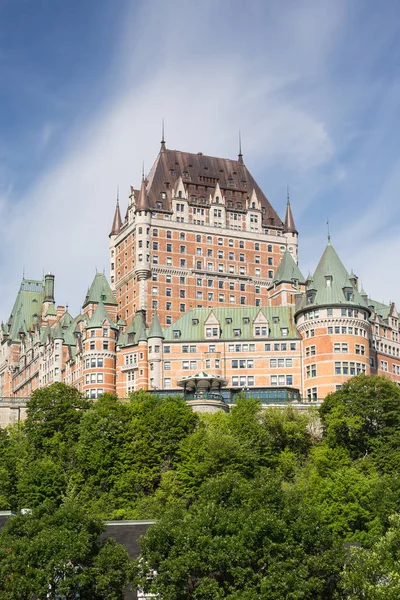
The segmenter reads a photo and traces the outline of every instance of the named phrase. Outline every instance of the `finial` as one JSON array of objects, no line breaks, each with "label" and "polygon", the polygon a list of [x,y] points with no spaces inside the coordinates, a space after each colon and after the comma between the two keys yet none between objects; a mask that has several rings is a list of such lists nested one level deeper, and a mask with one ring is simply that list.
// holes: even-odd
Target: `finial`
[{"label": "finial", "polygon": [[239,129],[239,148],[238,161],[241,163],[243,163],[243,158],[241,142],[241,132]]},{"label": "finial", "polygon": [[117,204],[119,204],[119,183],[117,186]]},{"label": "finial", "polygon": [[287,185],[287,202],[289,205],[290,201],[290,194],[289,185]]},{"label": "finial", "polygon": [[328,241],[330,244],[330,231],[329,222],[329,218],[327,218],[327,222],[326,222],[328,234]]},{"label": "finial", "polygon": [[145,169],[144,160],[142,163],[142,181],[145,181]]},{"label": "finial", "polygon": [[70,311],[69,310],[69,305],[67,301],[66,306],[66,312]]},{"label": "finial", "polygon": [[25,276],[25,265],[23,265],[23,270],[22,277],[24,280]]},{"label": "finial", "polygon": [[164,117],[162,120],[162,135],[161,146],[161,150],[162,152],[165,151],[166,147],[165,136],[164,121]]}]

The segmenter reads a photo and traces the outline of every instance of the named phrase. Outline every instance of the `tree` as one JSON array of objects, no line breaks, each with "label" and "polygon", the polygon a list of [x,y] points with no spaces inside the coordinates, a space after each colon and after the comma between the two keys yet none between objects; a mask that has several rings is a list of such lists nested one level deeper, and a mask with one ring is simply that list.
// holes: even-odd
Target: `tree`
[{"label": "tree", "polygon": [[83,600],[122,600],[124,588],[132,578],[132,564],[124,548],[111,539],[101,543],[99,537],[104,528],[100,520],[89,517],[75,500],[69,498],[56,510],[54,503],[48,501],[28,514],[19,514],[9,518],[0,535],[0,600],[32,600],[38,598],[45,598],[55,600],[61,596],[69,600],[79,598]]},{"label": "tree", "polygon": [[321,416],[327,441],[332,447],[341,446],[347,449],[354,460],[369,454],[373,456],[374,460],[380,469],[385,472],[396,471],[400,470],[400,453],[398,449],[400,441],[400,388],[393,382],[385,377],[360,375],[351,379],[338,391],[327,396],[320,409]]},{"label": "tree", "polygon": [[62,460],[69,459],[70,449],[79,437],[79,424],[84,413],[92,404],[90,400],[84,399],[76,388],[68,386],[62,383],[54,383],[48,387],[39,389],[34,391],[27,405],[27,417],[25,423],[25,430],[29,441],[38,452],[45,451],[55,455]]},{"label": "tree", "polygon": [[400,596],[400,514],[391,516],[390,527],[385,535],[376,542],[371,549],[351,548],[348,560],[343,571],[342,586],[346,599],[351,600],[397,600]]},{"label": "tree", "polygon": [[141,544],[142,558],[137,564],[140,585],[150,592],[158,594],[165,600],[216,600],[252,600],[259,597],[265,600],[328,600],[334,598],[338,575],[342,564],[342,554],[329,531],[321,522],[316,511],[304,505],[288,501],[280,487],[279,480],[268,471],[264,471],[253,482],[230,474],[210,479],[201,488],[198,499],[185,511],[176,507],[170,510],[147,533]]}]

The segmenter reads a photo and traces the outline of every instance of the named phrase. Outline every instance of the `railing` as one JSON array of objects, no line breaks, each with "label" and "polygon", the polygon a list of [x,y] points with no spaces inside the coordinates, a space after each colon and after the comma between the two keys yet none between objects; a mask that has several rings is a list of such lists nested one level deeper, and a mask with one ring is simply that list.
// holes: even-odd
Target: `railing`
[{"label": "railing", "polygon": [[225,402],[225,401],[223,397],[220,393],[216,392],[215,393],[211,392],[207,392],[205,393],[194,393],[192,394],[188,393],[184,395],[184,399],[187,401],[196,400],[214,400],[218,401]]}]

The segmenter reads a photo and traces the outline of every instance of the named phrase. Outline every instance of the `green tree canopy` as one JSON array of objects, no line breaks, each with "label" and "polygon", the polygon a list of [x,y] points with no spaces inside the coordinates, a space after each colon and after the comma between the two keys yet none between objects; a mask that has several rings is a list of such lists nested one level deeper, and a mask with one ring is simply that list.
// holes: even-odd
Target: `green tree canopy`
[{"label": "green tree canopy", "polygon": [[124,588],[132,578],[132,564],[124,548],[110,539],[101,544],[99,537],[104,528],[102,522],[88,516],[76,501],[68,499],[57,509],[53,503],[48,501],[44,503],[30,514],[19,514],[9,518],[0,535],[0,600],[33,600],[39,598],[47,598],[54,600],[64,596],[66,600],[79,598],[83,600],[122,600]]},{"label": "green tree canopy", "polygon": [[351,379],[338,391],[327,396],[320,410],[328,444],[334,447],[341,446],[347,449],[354,460],[369,454],[373,456],[376,463],[382,471],[398,471],[400,467],[400,407],[400,388],[393,382],[386,377],[360,375]]}]

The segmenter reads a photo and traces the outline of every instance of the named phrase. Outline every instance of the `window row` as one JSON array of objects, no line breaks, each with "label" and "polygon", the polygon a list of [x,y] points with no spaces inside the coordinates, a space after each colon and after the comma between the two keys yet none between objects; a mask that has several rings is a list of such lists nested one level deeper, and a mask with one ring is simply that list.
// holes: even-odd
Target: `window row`
[{"label": "window row", "polygon": [[364,329],[356,327],[350,327],[337,326],[333,327],[328,327],[327,330],[328,335],[338,334],[353,335],[359,336],[366,337],[366,333]]},{"label": "window row", "polygon": [[292,358],[288,358],[284,359],[282,358],[278,358],[280,359],[270,359],[270,368],[275,368],[292,367],[292,362],[293,364]]},{"label": "window row", "polygon": [[86,374],[85,380],[86,382],[86,384],[93,383],[103,383],[104,379],[104,377],[103,373],[93,373],[89,374]]},{"label": "window row", "polygon": [[100,397],[104,394],[104,390],[99,388],[98,389],[94,389],[86,390],[86,392],[85,394],[87,398],[96,399]]},{"label": "window row", "polygon": [[344,362],[335,362],[335,375],[349,375],[354,376],[363,373],[365,374],[366,370],[366,366],[364,363],[352,362],[342,361]]},{"label": "window row", "polygon": [[289,386],[293,385],[293,375],[271,375],[270,378],[270,385],[273,386],[277,385],[282,386],[286,385]]},{"label": "window row", "polygon": [[104,359],[101,357],[96,358],[94,357],[90,359],[86,359],[85,363],[85,367],[86,369],[99,367],[103,367],[104,365]]},{"label": "window row", "polygon": [[[196,243],[216,244],[220,246],[224,246],[224,238],[220,237],[212,239],[214,238],[208,234],[208,236],[197,234],[196,237]],[[254,242],[254,250],[259,251],[263,248],[259,242]],[[235,240],[229,237],[228,242],[228,247],[235,247]],[[245,248],[245,244],[244,240],[238,240],[238,247],[243,249]],[[159,231],[155,227],[152,231],[153,237],[159,237]],[[179,240],[185,240],[186,236],[185,232],[180,231]],[[172,231],[168,230],[166,232],[166,239],[172,239]],[[269,243],[266,247],[267,252],[273,252],[273,246]],[[203,214],[202,212],[197,214]]]},{"label": "window row", "polygon": [[295,341],[290,343],[272,343],[274,344],[269,343],[265,344],[264,350],[267,352],[272,351],[270,350],[277,351],[286,351],[290,349],[292,351],[296,350],[296,345]]}]

